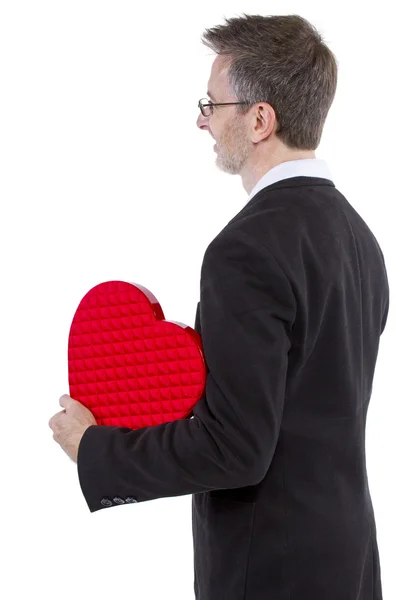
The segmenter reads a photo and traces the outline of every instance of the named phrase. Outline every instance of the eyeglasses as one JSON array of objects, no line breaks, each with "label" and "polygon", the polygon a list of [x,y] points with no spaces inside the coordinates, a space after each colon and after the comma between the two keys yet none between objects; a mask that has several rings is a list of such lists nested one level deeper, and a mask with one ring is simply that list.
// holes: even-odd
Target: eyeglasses
[{"label": "eyeglasses", "polygon": [[199,100],[198,106],[200,109],[203,115],[207,117],[211,115],[213,111],[213,107],[216,106],[226,105],[245,104],[249,104],[246,102],[237,102],[221,103],[217,103],[209,102],[207,98],[203,98]]}]

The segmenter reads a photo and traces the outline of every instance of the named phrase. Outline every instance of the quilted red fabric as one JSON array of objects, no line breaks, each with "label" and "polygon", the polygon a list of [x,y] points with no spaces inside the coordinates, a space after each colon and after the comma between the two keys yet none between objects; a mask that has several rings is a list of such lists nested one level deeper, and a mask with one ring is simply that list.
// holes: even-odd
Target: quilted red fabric
[{"label": "quilted red fabric", "polygon": [[194,329],[182,323],[166,321],[161,307],[154,295],[142,285],[120,281],[108,281],[93,287],[82,299],[74,315],[70,329],[68,344],[68,365],[70,396],[85,405],[93,414],[98,424],[125,427],[136,429],[190,417],[193,407],[203,394],[206,378],[206,365],[200,336]]}]

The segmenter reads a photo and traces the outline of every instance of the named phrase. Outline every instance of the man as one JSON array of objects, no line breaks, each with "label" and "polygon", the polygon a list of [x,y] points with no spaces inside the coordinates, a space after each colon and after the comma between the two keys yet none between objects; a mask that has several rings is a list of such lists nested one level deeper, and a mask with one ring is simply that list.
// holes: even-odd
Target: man
[{"label": "man", "polygon": [[[80,484],[90,510],[164,497],[193,494],[194,588],[196,600],[382,600],[381,579],[374,513],[368,486],[365,456],[365,426],[380,338],[388,316],[389,290],[383,255],[375,237],[360,216],[336,188],[325,161],[315,158],[323,124],[336,89],[335,59],[310,24],[298,15],[281,17],[247,16],[230,20],[226,27],[208,31],[207,42],[219,51],[212,66],[207,93],[214,105],[202,101],[197,124],[216,140],[217,166],[226,173],[239,174],[249,196],[246,204],[207,247],[201,270],[200,295],[195,326],[202,338],[208,372],[204,396],[195,406],[192,418],[137,430],[97,426],[89,410],[67,396],[60,400],[65,409],[51,420],[56,439],[77,463]],[[271,91],[262,92],[262,81]]]}]

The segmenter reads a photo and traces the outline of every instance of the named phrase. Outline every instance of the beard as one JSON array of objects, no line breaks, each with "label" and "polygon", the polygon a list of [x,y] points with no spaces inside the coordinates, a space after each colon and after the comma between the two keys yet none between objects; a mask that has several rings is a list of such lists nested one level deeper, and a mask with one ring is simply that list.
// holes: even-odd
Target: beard
[{"label": "beard", "polygon": [[240,173],[248,160],[252,148],[252,144],[247,138],[247,133],[243,119],[236,116],[232,120],[227,123],[223,132],[216,143],[217,147],[216,152],[217,152],[216,165],[223,171],[232,174],[236,174]]}]

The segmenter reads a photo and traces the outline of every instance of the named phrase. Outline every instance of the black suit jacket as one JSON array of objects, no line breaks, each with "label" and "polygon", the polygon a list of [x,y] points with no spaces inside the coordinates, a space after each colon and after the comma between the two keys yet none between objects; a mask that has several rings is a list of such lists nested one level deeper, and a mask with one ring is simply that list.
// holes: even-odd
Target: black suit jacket
[{"label": "black suit jacket", "polygon": [[365,452],[365,426],[380,338],[386,322],[389,304],[389,289],[383,254],[373,234],[359,214],[327,178],[298,176],[276,182],[259,191],[210,243],[205,252],[201,269],[200,296],[194,328],[201,334],[208,369],[204,397],[196,404],[191,418],[137,430],[93,425],[86,430],[78,450],[78,475],[90,512],[109,506],[193,493],[194,589],[197,600],[382,600],[380,565],[373,508],[369,491]]}]

